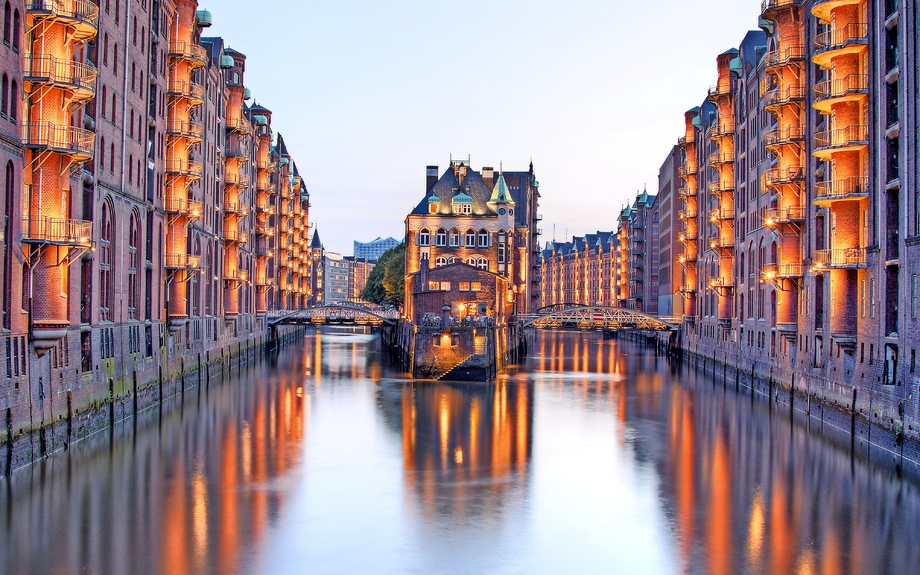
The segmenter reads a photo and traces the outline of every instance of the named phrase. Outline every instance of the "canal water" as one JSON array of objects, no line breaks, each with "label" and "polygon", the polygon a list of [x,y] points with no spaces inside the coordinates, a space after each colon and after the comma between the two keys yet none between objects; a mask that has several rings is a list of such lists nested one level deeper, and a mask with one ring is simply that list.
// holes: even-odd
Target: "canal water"
[{"label": "canal water", "polygon": [[492,384],[413,383],[388,364],[373,335],[331,332],[311,336],[275,357],[172,400],[137,419],[0,480],[0,574],[375,573],[845,574],[920,573],[920,491],[917,484],[857,457],[765,402],[677,365],[632,342],[604,340],[592,333],[536,333],[526,364]]}]

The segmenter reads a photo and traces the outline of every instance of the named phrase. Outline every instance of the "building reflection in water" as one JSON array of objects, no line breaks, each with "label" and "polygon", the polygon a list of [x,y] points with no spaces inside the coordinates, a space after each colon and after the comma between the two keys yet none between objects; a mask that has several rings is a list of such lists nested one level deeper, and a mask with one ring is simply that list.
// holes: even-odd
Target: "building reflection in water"
[{"label": "building reflection in water", "polygon": [[207,388],[187,390],[185,400],[169,400],[161,410],[142,413],[137,424],[120,424],[112,435],[103,433],[79,443],[72,451],[35,465],[5,480],[0,500],[0,540],[9,543],[0,548],[0,565],[16,565],[15,573],[161,573],[170,575],[247,572],[250,559],[265,545],[269,526],[285,502],[285,490],[272,483],[302,462],[303,436],[309,416],[309,397],[303,393],[303,360],[284,366],[257,365],[240,378],[215,379]]},{"label": "building reflection in water", "polygon": [[533,386],[527,382],[504,379],[490,384],[417,383],[401,385],[397,390],[384,390],[389,394],[400,394],[391,400],[391,411],[398,409],[403,453],[404,485],[407,492],[406,501],[423,520],[456,529],[451,538],[479,538],[487,534],[480,529],[492,527],[507,511],[510,504],[521,501],[527,485],[532,444],[533,409]]}]

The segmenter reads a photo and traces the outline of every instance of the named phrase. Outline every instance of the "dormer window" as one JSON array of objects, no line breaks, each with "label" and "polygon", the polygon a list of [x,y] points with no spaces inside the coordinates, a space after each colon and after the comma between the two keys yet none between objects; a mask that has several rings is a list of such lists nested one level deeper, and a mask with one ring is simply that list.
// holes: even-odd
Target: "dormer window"
[{"label": "dormer window", "polygon": [[440,208],[440,199],[433,193],[428,199],[428,205],[429,213],[438,213]]},{"label": "dormer window", "polygon": [[472,197],[462,191],[452,198],[452,213],[456,214],[467,215],[472,213]]}]

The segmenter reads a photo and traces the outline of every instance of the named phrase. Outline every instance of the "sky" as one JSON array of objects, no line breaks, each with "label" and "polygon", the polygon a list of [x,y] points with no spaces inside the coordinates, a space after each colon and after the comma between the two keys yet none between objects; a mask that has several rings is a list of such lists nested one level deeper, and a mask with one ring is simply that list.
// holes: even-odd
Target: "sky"
[{"label": "sky", "polygon": [[756,29],[761,0],[471,0],[451,3],[426,0],[272,0],[259,6],[239,0],[213,0],[199,5],[212,13],[214,25],[204,34],[223,37],[229,46],[247,55],[245,82],[257,102],[273,111],[273,129],[282,135],[312,196],[310,217],[327,249],[351,256],[354,240],[369,241],[377,237],[403,237],[405,216],[425,197],[425,167],[438,164],[442,174],[453,158],[470,158],[473,168],[502,165],[510,171],[526,170],[532,158],[540,186],[543,241],[615,228],[616,214],[644,186],[657,191],[658,169],[683,131],[683,112],[700,104],[716,78],[716,55],[739,45],[747,30]]}]

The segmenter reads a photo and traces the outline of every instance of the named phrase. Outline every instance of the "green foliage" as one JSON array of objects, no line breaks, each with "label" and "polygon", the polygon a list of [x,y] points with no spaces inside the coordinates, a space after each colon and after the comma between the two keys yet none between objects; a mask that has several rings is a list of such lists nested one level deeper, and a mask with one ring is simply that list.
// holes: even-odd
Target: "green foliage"
[{"label": "green foliage", "polygon": [[364,299],[379,304],[397,307],[403,304],[404,281],[405,271],[405,245],[403,243],[383,253],[370,274],[366,285],[360,296]]}]

